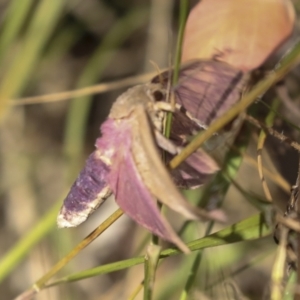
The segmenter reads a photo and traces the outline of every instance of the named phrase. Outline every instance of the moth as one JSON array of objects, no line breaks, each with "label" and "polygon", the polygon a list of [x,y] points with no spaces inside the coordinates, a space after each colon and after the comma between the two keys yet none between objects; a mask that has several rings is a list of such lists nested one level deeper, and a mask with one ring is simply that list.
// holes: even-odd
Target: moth
[{"label": "moth", "polygon": [[[171,73],[165,72],[154,78],[151,82],[131,88],[117,98],[111,109],[108,119],[102,124],[101,129],[102,136],[96,140],[96,149],[89,157],[84,168],[73,185],[62,207],[57,219],[58,227],[72,227],[77,226],[86,220],[89,215],[112,193],[121,209],[135,221],[155,234],[173,243],[180,249],[185,252],[189,251],[187,247],[174,231],[167,221],[160,213],[157,207],[156,199],[170,208],[189,219],[196,220],[200,218],[205,220],[210,219],[220,221],[224,220],[224,215],[220,210],[208,211],[194,207],[187,202],[175,186],[192,188],[202,184],[219,169],[218,165],[207,153],[200,149],[194,153],[176,170],[169,172],[161,159],[161,150],[166,151],[168,161],[175,155],[188,143],[188,139],[198,131],[203,130],[223,112],[212,112],[216,109],[226,110],[240,98],[242,77],[239,71],[223,63],[212,61],[196,61],[186,66],[181,70],[178,85],[173,90],[176,102],[175,109],[170,103],[166,102],[168,93],[167,87]],[[171,129],[171,139],[166,139],[162,134],[166,111],[173,111],[173,123]],[[228,89],[228,83],[235,83]],[[221,85],[216,76],[222,80]]]}]

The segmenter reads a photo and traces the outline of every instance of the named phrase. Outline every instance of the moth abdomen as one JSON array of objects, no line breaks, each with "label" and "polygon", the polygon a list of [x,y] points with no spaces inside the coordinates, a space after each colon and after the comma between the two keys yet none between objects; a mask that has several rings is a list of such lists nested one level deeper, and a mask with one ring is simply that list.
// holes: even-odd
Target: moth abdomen
[{"label": "moth abdomen", "polygon": [[84,222],[93,211],[98,208],[111,193],[111,191],[106,181],[106,179],[110,169],[108,165],[104,161],[99,158],[98,149],[91,154],[87,160],[84,168],[80,173],[65,200],[57,219],[58,227],[75,227]]}]

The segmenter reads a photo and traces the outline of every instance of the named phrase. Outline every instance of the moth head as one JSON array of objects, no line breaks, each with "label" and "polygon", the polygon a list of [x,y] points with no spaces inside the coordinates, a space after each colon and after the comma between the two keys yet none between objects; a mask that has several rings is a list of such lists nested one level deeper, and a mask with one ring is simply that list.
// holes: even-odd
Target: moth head
[{"label": "moth head", "polygon": [[148,82],[147,87],[148,85],[147,94],[150,100],[147,104],[147,111],[148,115],[150,118],[152,123],[157,130],[162,131],[164,118],[165,118],[165,112],[170,110],[169,107],[170,105],[166,102],[167,100],[167,91],[165,87],[164,87],[159,83],[149,83]]},{"label": "moth head", "polygon": [[111,109],[109,117],[115,119],[115,120],[129,117],[137,104],[141,105],[142,103],[149,114],[154,106],[155,102],[163,100],[165,98],[165,94],[164,90],[160,84],[144,84],[142,85],[134,86],[118,97],[116,101],[113,105]]}]

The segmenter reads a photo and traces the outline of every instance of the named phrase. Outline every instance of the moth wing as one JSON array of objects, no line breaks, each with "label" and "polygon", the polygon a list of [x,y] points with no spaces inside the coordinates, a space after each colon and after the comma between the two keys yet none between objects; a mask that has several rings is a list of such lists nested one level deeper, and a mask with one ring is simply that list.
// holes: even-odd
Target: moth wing
[{"label": "moth wing", "polygon": [[178,236],[164,217],[163,217],[158,209],[157,204],[153,197],[145,185],[142,178],[139,173],[132,156],[131,151],[121,153],[117,153],[109,176],[109,182],[116,199],[116,201],[123,211],[139,224],[163,239],[171,242],[184,252],[190,252],[188,248]]},{"label": "moth wing", "polygon": [[245,83],[244,73],[241,71],[225,63],[217,61],[212,60],[208,61],[195,61],[182,68],[180,72],[180,78],[178,83],[174,88],[176,96],[176,102],[183,106],[192,116],[205,126],[209,126],[211,123],[225,112],[240,99],[242,90]]},{"label": "moth wing", "polygon": [[[175,95],[176,109],[173,115],[170,139],[178,146],[185,146],[191,137],[211,124],[216,119],[225,112],[240,99],[242,91],[246,82],[246,76],[239,70],[225,63],[214,60],[196,60],[185,65],[181,68],[177,85],[172,88]],[[194,153],[183,163],[177,169],[171,171],[172,176],[177,186],[184,188],[194,188],[204,183],[219,168],[214,160],[202,150]],[[153,78],[152,83],[161,83],[166,89],[173,72],[167,71]],[[217,137],[217,139],[212,138],[209,142],[210,147],[213,145],[218,146],[224,142],[224,139]],[[169,154],[168,158],[170,161],[173,156]]]},{"label": "moth wing", "polygon": [[[212,175],[218,171],[219,167],[215,160],[202,149],[200,148],[190,156],[175,170],[171,170],[171,174],[173,179],[178,187],[187,189],[199,187],[210,179]],[[172,127],[170,139],[179,147],[183,147],[189,142],[189,138],[199,131],[204,130],[199,125],[192,120],[182,111],[176,110],[172,119]],[[175,156],[171,154],[166,155],[167,163]]]},{"label": "moth wing", "polygon": [[[174,181],[177,187],[185,189],[193,189],[198,187],[202,185],[208,181],[218,170],[219,172],[219,167],[215,161],[202,149],[199,149],[190,156],[182,163],[180,165],[177,169],[171,170],[171,174]],[[167,155],[167,162],[171,161],[174,156],[172,155]]]},{"label": "moth wing", "polygon": [[[203,126],[207,126],[221,115],[240,99],[242,90],[246,82],[245,77],[243,72],[233,67],[226,63],[215,60],[197,60],[184,65],[181,69],[179,75],[179,80],[176,86],[173,87],[177,104],[181,105],[185,110]],[[152,82],[157,83],[161,83],[165,87],[167,87],[172,74],[168,71],[167,71],[153,78]]]},{"label": "moth wing", "polygon": [[132,146],[134,160],[136,164],[138,172],[139,172],[145,184],[151,193],[162,203],[166,205],[173,210],[178,212],[188,218],[193,219],[197,219],[201,218],[206,219],[212,219],[218,221],[223,221],[227,218],[221,211],[217,210],[209,212],[193,206],[189,203],[186,200],[176,187],[159,154],[153,135],[147,114],[142,106],[137,105],[135,108],[135,117],[134,121],[137,123],[133,127],[135,143]]}]

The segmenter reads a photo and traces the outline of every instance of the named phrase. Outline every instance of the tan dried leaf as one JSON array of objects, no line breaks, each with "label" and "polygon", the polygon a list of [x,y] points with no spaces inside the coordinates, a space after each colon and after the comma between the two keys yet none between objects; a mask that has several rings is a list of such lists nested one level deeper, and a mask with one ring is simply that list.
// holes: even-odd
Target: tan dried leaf
[{"label": "tan dried leaf", "polygon": [[295,17],[293,6],[289,0],[201,0],[194,8],[189,15],[185,31],[185,37],[183,45],[183,51],[182,62],[192,59],[207,59],[216,58],[221,61],[227,62],[241,70],[246,71],[252,70],[260,66],[290,35],[293,29]]}]

